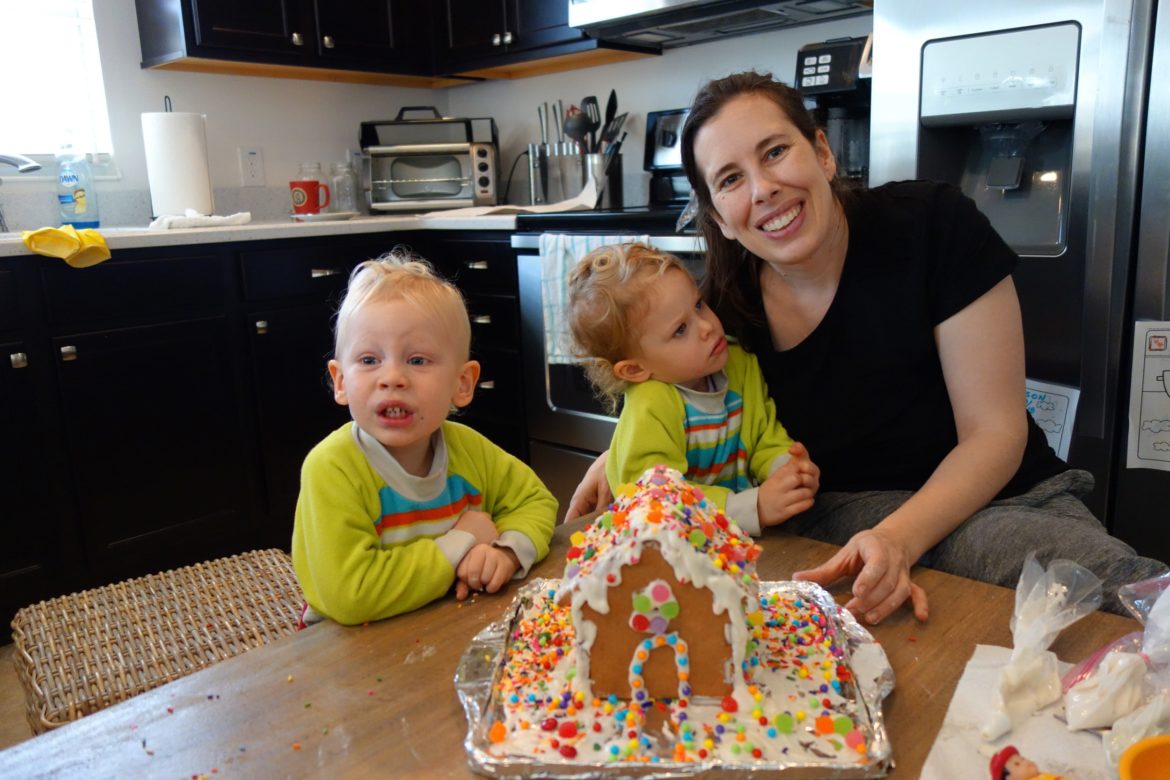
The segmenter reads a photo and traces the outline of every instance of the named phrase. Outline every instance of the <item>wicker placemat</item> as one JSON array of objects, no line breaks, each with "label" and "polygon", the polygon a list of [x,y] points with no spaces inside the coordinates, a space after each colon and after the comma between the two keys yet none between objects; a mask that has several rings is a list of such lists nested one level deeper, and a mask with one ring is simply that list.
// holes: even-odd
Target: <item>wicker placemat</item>
[{"label": "wicker placemat", "polygon": [[39,734],[297,630],[302,595],[288,554],[276,549],[254,551],[126,581],[41,602],[21,609],[13,619],[14,663],[25,694],[27,716],[34,733]]}]

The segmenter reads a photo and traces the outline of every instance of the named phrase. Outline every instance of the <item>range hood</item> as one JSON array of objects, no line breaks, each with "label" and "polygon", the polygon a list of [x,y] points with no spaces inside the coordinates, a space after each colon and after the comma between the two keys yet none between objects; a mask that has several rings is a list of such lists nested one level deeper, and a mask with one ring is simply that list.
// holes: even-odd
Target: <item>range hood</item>
[{"label": "range hood", "polygon": [[872,13],[873,0],[567,0],[569,4],[569,25],[583,30],[597,39],[670,49],[712,40],[780,28]]}]

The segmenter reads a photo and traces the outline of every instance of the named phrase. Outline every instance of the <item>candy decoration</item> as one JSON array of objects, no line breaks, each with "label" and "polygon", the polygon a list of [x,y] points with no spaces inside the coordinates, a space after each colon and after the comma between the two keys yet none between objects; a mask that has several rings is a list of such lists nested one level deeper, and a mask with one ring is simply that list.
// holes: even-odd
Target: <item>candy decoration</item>
[{"label": "candy decoration", "polygon": [[636,632],[662,635],[667,632],[670,621],[679,616],[679,605],[668,582],[659,578],[632,595],[632,605],[633,611],[629,619],[629,624]]}]

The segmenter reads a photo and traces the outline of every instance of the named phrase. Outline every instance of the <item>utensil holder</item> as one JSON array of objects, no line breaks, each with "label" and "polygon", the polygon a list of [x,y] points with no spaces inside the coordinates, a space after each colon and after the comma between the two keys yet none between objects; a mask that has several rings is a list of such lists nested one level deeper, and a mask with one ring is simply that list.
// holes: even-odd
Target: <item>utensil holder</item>
[{"label": "utensil holder", "polygon": [[584,156],[588,168],[596,182],[600,192],[598,200],[594,208],[600,210],[620,209],[623,205],[622,184],[622,157],[620,153],[611,155],[600,153],[593,153]]}]

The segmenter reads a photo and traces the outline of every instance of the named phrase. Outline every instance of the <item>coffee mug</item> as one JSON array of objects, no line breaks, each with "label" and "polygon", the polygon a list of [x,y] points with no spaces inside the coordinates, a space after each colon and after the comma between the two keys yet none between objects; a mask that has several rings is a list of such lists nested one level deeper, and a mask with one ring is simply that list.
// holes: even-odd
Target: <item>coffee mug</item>
[{"label": "coffee mug", "polygon": [[317,180],[294,180],[289,182],[294,214],[316,214],[327,207],[330,201],[330,191],[328,185]]}]

